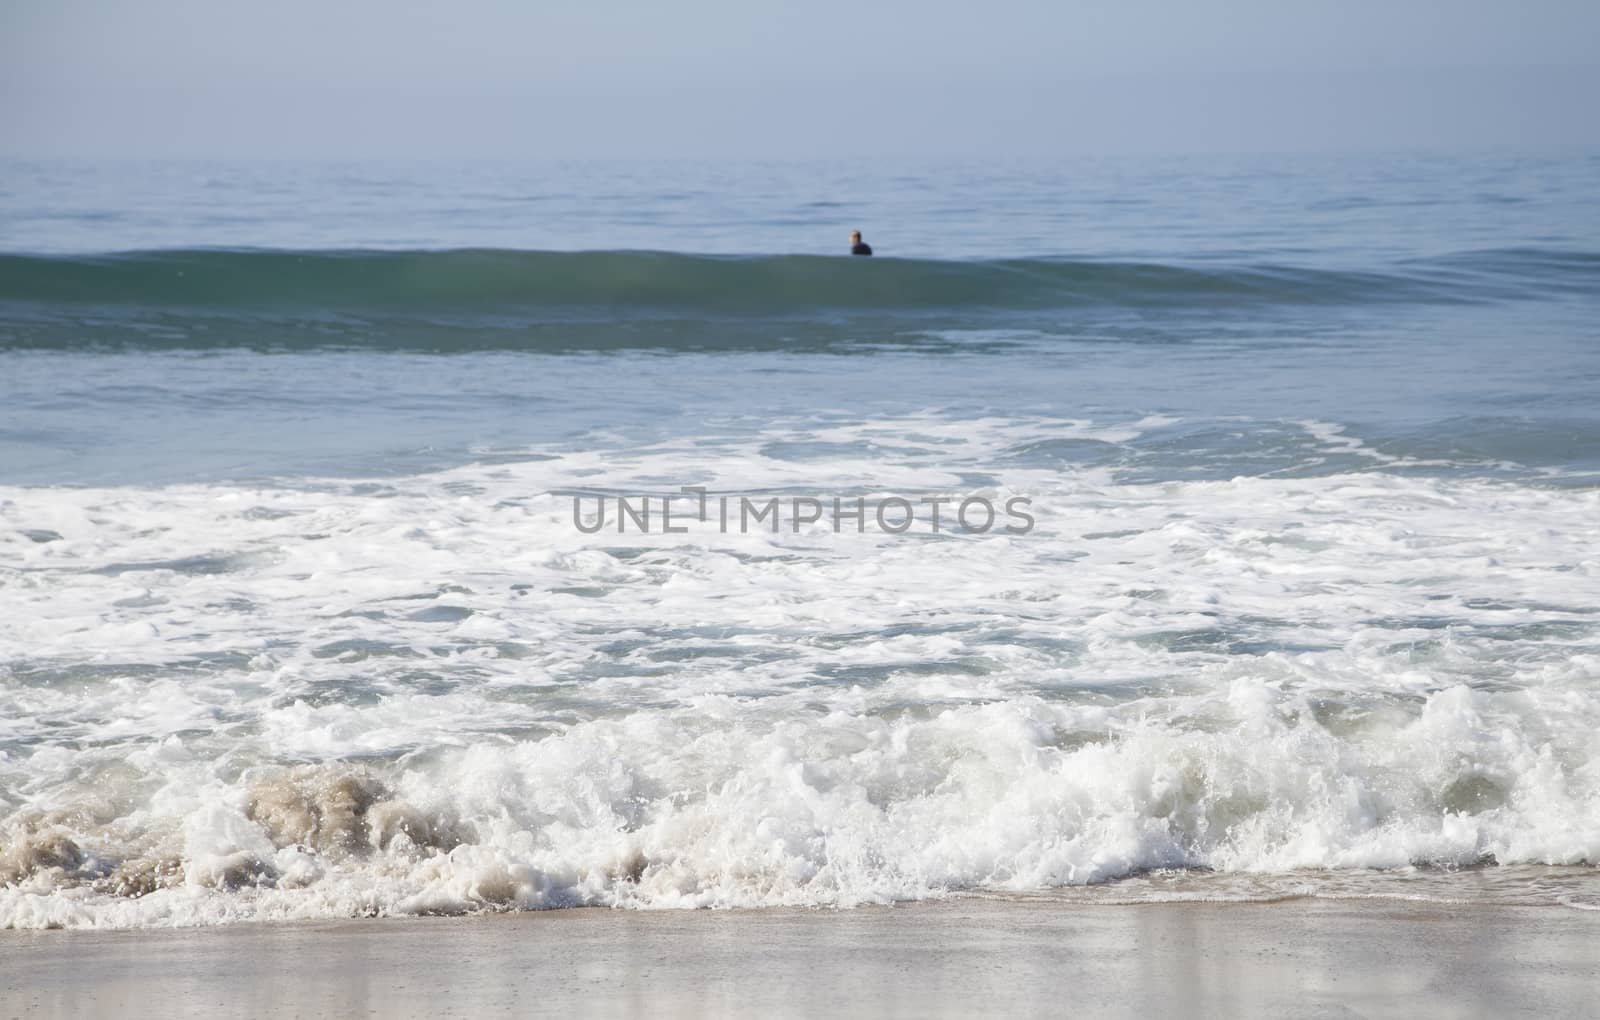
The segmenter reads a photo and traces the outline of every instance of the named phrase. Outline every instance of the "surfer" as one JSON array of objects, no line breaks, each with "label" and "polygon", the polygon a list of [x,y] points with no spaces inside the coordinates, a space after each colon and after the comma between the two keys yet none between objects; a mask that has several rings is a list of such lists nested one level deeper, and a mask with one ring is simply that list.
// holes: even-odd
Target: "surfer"
[{"label": "surfer", "polygon": [[871,256],[873,253],[872,248],[863,241],[860,230],[853,230],[850,235],[851,249],[850,253],[854,256]]}]

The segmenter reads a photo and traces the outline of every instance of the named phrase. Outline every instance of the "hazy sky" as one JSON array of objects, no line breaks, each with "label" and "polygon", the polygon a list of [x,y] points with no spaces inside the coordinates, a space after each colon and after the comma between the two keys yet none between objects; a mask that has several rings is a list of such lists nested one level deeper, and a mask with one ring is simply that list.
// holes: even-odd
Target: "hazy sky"
[{"label": "hazy sky", "polygon": [[0,0],[0,151],[12,154],[282,156],[752,156],[1262,150],[1407,146],[1600,144],[1600,3],[1595,0],[1241,0],[1224,4],[1190,0],[969,0],[817,0],[780,4],[746,0],[468,0],[424,5],[397,0]]}]

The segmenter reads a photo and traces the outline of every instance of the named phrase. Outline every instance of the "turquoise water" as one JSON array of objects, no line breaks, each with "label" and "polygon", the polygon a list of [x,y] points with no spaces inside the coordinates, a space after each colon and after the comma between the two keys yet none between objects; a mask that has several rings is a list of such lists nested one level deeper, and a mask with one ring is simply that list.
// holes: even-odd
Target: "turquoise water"
[{"label": "turquoise water", "polygon": [[[0,618],[0,924],[130,925],[555,906],[846,905],[974,891],[1096,890],[1104,898],[1410,895],[1596,905],[1600,836],[1600,156],[1582,153],[1243,157],[930,165],[5,163],[0,182]],[[1039,527],[1024,535],[916,527],[901,535],[783,518],[777,531],[660,533],[575,528],[572,496],[661,500],[688,485],[750,498],[1030,499]],[[854,227],[878,250],[871,261],[840,256]]]}]

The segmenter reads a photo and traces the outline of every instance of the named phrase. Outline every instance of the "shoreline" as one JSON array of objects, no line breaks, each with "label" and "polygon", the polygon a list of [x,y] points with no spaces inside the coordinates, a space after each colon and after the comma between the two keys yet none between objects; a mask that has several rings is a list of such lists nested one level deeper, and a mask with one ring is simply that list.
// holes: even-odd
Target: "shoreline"
[{"label": "shoreline", "polygon": [[1600,912],[1548,906],[1467,905],[1395,900],[1287,900],[1274,902],[1089,905],[963,897],[945,901],[839,910],[773,908],[743,911],[632,911],[586,908],[475,916],[271,923],[159,930],[0,932],[0,1015],[110,1017],[558,1015],[565,1016],[944,1016],[1084,1013],[1095,1015],[1449,1016],[1574,1015],[1589,1007],[1600,980]]}]

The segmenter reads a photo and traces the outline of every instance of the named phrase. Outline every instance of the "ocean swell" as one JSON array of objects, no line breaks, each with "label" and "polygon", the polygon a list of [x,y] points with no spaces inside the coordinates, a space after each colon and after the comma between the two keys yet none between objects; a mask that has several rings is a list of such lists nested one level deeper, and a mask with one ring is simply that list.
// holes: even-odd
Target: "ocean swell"
[{"label": "ocean swell", "polygon": [[[541,252],[498,250],[390,251],[207,250],[150,251],[91,256],[0,255],[0,346],[54,348],[113,344],[127,346],[487,345],[500,347],[677,346],[695,342],[667,329],[628,335],[629,326],[737,322],[922,322],[1032,321],[1071,309],[1226,311],[1261,306],[1481,302],[1590,293],[1600,281],[1600,255],[1560,251],[1510,250],[1469,252],[1357,270],[1258,263],[1201,262],[1170,264],[1041,258],[986,260],[856,259],[809,256],[711,256],[658,252]],[[617,327],[595,336],[580,326]]]}]

